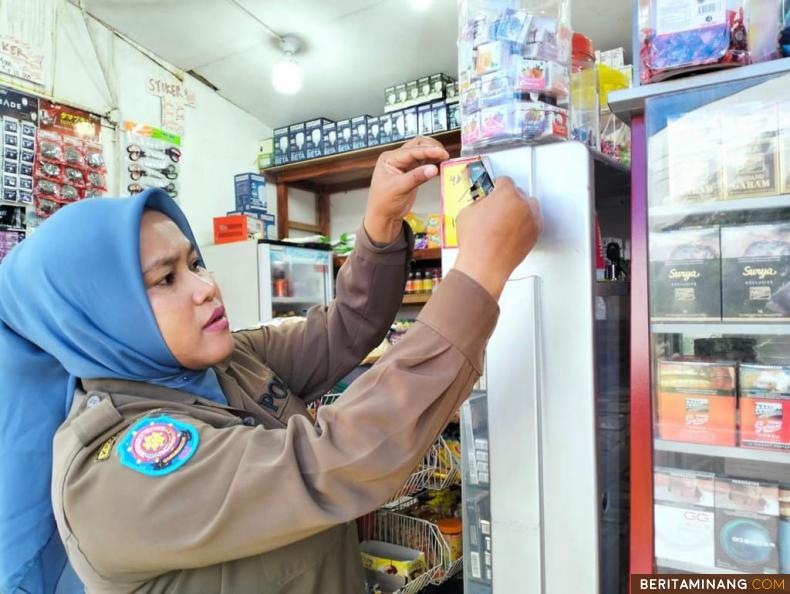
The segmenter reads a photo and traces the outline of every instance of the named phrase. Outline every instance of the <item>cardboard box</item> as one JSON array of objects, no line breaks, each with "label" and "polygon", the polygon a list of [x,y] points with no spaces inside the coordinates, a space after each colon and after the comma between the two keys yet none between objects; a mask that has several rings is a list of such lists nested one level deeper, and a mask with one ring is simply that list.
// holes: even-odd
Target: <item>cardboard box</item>
[{"label": "cardboard box", "polygon": [[449,104],[450,103],[458,102],[459,98],[459,85],[458,81],[454,81],[447,84],[445,101]]},{"label": "cardboard box", "polygon": [[443,132],[448,130],[448,123],[447,104],[442,101],[435,101],[431,103],[432,123],[433,133]]},{"label": "cardboard box", "polygon": [[726,446],[736,446],[736,367],[734,363],[711,363],[691,361],[672,361],[664,360],[658,362],[657,388],[658,392],[658,432],[661,439],[676,441]]},{"label": "cardboard box", "polygon": [[[731,124],[729,119],[723,121],[718,113],[708,113],[703,110],[697,110],[692,113],[669,121],[667,125],[668,177],[668,203],[675,204],[708,202],[722,199],[723,163],[721,137],[722,126]],[[651,201],[654,206],[661,203],[657,200]]]},{"label": "cardboard box", "polygon": [[404,124],[404,139],[411,138],[417,136],[418,130],[418,118],[417,107],[409,107],[403,110]]},{"label": "cardboard box", "polygon": [[658,566],[666,565],[671,567],[673,562],[691,563],[702,568],[715,568],[715,499],[714,485],[715,477],[713,473],[671,468],[655,467],[654,472],[654,505],[655,551],[656,562]]},{"label": "cardboard box", "polygon": [[694,321],[721,319],[721,275],[719,228],[702,228],[651,234],[650,245],[651,311],[653,321],[668,321],[675,320]]},{"label": "cardboard box", "polygon": [[749,573],[777,573],[779,568],[778,549],[779,489],[775,483],[722,477],[717,477],[715,481],[716,531],[716,567]]},{"label": "cardboard box", "polygon": [[405,118],[403,109],[391,113],[392,129],[392,133],[391,142],[399,142],[405,139]]},{"label": "cardboard box", "polygon": [[431,103],[428,103],[421,105],[417,108],[418,116],[418,134],[427,136],[433,133],[433,117]]},{"label": "cardboard box", "polygon": [[722,284],[723,316],[725,320],[741,321],[746,318],[760,318],[785,321],[790,320],[790,223],[782,223],[770,225],[752,225],[722,228]]},{"label": "cardboard box", "polygon": [[306,139],[305,134],[305,126],[304,122],[289,125],[290,155],[290,162],[296,162],[301,161],[306,159],[305,144]]},{"label": "cardboard box", "polygon": [[351,146],[352,150],[358,150],[367,147],[367,119],[372,116],[363,115],[352,118],[351,123],[352,134],[351,141]]},{"label": "cardboard box", "polygon": [[740,410],[741,415],[740,430],[740,446],[746,447],[790,450],[790,367],[784,366],[741,364],[739,374]]},{"label": "cardboard box", "polygon": [[749,103],[739,103],[737,112],[734,116],[734,120],[723,128],[724,162],[724,191],[727,199],[736,199],[774,195],[778,193],[780,177],[778,172],[779,156],[777,134],[777,109],[763,100]]},{"label": "cardboard box", "polygon": [[450,130],[456,129],[460,129],[460,115],[459,102],[448,104],[448,111],[447,115],[448,119],[448,126]]},{"label": "cardboard box", "polygon": [[327,124],[333,123],[328,118],[316,118],[305,123],[305,154],[307,159],[317,158],[323,156],[323,127]]},{"label": "cardboard box", "polygon": [[[247,225],[249,239],[277,239],[276,218],[274,214],[262,213],[256,211],[240,210],[235,210],[226,212],[226,217],[234,217],[243,216],[248,218]],[[254,235],[249,231],[253,229]],[[262,232],[259,230],[262,224]]]},{"label": "cardboard box", "polygon": [[367,121],[367,146],[379,146],[381,137],[380,120],[380,116],[368,116]]},{"label": "cardboard box", "polygon": [[267,213],[267,201],[265,191],[266,181],[262,175],[255,173],[243,173],[234,176],[234,181],[235,203],[236,210],[246,210],[263,214]]},{"label": "cardboard box", "polygon": [[430,100],[444,100],[449,94],[449,89],[454,85],[455,81],[449,76],[445,74],[440,73],[432,75],[430,78],[431,82],[431,91]]},{"label": "cardboard box", "polygon": [[271,167],[275,165],[274,150],[274,142],[273,138],[268,138],[263,140],[259,141],[259,148],[257,158],[257,166],[259,170]]},{"label": "cardboard box", "polygon": [[393,133],[392,114],[388,113],[383,115],[379,116],[379,126],[380,130],[379,141],[379,145],[385,145],[391,143],[393,140]]},{"label": "cardboard box", "polygon": [[407,108],[418,105],[420,101],[420,92],[419,85],[417,80],[414,80],[407,83],[406,86],[407,98],[404,107]]},{"label": "cardboard box", "polygon": [[339,120],[336,124],[337,132],[337,152],[340,153],[350,151],[352,146],[352,127],[350,119]]},{"label": "cardboard box", "polygon": [[395,85],[386,89],[385,90],[384,112],[388,113],[396,109],[397,101],[397,97]]},{"label": "cardboard box", "polygon": [[286,164],[289,162],[290,145],[289,132],[288,127],[274,129],[274,162],[275,166]]},{"label": "cardboard box", "polygon": [[396,97],[396,101],[394,109],[390,111],[400,110],[407,106],[408,102],[409,96],[406,83],[401,83],[403,84],[396,85],[395,89]]},{"label": "cardboard box", "polygon": [[338,151],[338,137],[336,123],[334,122],[328,122],[323,125],[322,136],[322,152],[323,156],[328,156],[336,154]]},{"label": "cardboard box", "polygon": [[432,94],[431,77],[426,76],[419,78],[417,82],[419,91],[417,102],[418,105],[428,102],[432,101]]}]

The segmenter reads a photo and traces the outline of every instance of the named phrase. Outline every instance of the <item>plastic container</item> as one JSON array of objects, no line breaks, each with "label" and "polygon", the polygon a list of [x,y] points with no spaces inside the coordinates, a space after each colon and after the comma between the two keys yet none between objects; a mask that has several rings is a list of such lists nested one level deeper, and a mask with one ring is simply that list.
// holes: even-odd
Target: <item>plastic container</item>
[{"label": "plastic container", "polygon": [[462,132],[463,155],[476,154],[489,147],[524,145],[547,140],[568,139],[567,114],[569,97],[570,39],[570,0],[459,0],[459,31],[458,36],[460,124]]},{"label": "plastic container", "polygon": [[608,105],[608,97],[610,92],[630,88],[630,82],[626,74],[618,70],[602,64],[597,65],[598,74],[600,109],[600,149],[602,153],[626,165],[630,164],[631,156],[631,135],[630,128],[610,111]]},{"label": "plastic container", "polygon": [[[640,36],[640,79],[643,84],[662,80],[671,76],[715,68],[743,65],[751,62],[750,47],[749,0],[640,0],[639,20]],[[776,27],[770,33],[776,35]]]},{"label": "plastic container", "polygon": [[581,142],[594,149],[599,149],[599,107],[597,70],[593,43],[587,36],[574,32],[572,40],[572,64],[571,87],[572,108],[571,113],[571,138]]},{"label": "plastic container", "polygon": [[439,519],[436,523],[438,528],[448,545],[450,550],[450,563],[462,557],[463,553],[462,535],[463,529],[462,521],[456,518]]}]

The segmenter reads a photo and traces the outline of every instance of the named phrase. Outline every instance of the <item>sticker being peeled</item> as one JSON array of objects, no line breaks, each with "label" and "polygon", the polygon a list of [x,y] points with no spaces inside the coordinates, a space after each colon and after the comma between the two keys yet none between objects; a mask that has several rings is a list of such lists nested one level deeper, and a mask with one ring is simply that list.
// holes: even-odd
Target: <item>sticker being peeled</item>
[{"label": "sticker being peeled", "polygon": [[165,414],[153,417],[146,417],[137,421],[127,432],[117,448],[121,464],[148,476],[161,476],[174,472],[185,464],[194,454],[198,448],[199,438],[197,430],[192,425],[173,419]]}]

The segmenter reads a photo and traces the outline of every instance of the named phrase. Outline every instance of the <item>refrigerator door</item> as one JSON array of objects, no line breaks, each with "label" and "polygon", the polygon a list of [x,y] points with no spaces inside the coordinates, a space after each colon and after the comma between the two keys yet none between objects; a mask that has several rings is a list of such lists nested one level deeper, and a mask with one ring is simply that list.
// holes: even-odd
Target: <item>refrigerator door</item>
[{"label": "refrigerator door", "polygon": [[258,245],[256,241],[242,241],[233,243],[202,246],[201,253],[207,266],[221,290],[231,328],[235,330],[257,326],[262,320],[258,292]]},{"label": "refrigerator door", "polygon": [[332,252],[324,250],[264,243],[260,243],[261,283],[261,310],[265,312],[271,311],[271,316],[267,319],[287,315],[304,315],[308,309],[316,305],[325,306],[332,300]]},{"label": "refrigerator door", "polygon": [[[536,248],[515,270],[500,299],[501,316],[487,350],[487,433],[489,454],[492,581],[494,594],[517,592],[528,594],[564,594],[575,591],[599,593],[599,514],[596,458],[594,336],[594,229],[591,157],[586,148],[577,142],[507,150],[487,155],[492,177],[509,176],[526,193],[539,198],[546,228]],[[467,443],[463,448],[468,464],[470,455]]]}]

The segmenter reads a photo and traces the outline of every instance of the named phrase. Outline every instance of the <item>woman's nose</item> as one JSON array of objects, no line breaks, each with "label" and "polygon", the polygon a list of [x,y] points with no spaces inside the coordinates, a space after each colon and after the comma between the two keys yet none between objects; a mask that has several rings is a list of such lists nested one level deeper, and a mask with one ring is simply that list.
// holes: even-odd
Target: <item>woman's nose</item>
[{"label": "woman's nose", "polygon": [[195,286],[193,292],[193,297],[196,303],[198,304],[213,300],[217,295],[218,291],[217,286],[212,276],[206,271],[202,271],[194,274],[193,275]]}]

